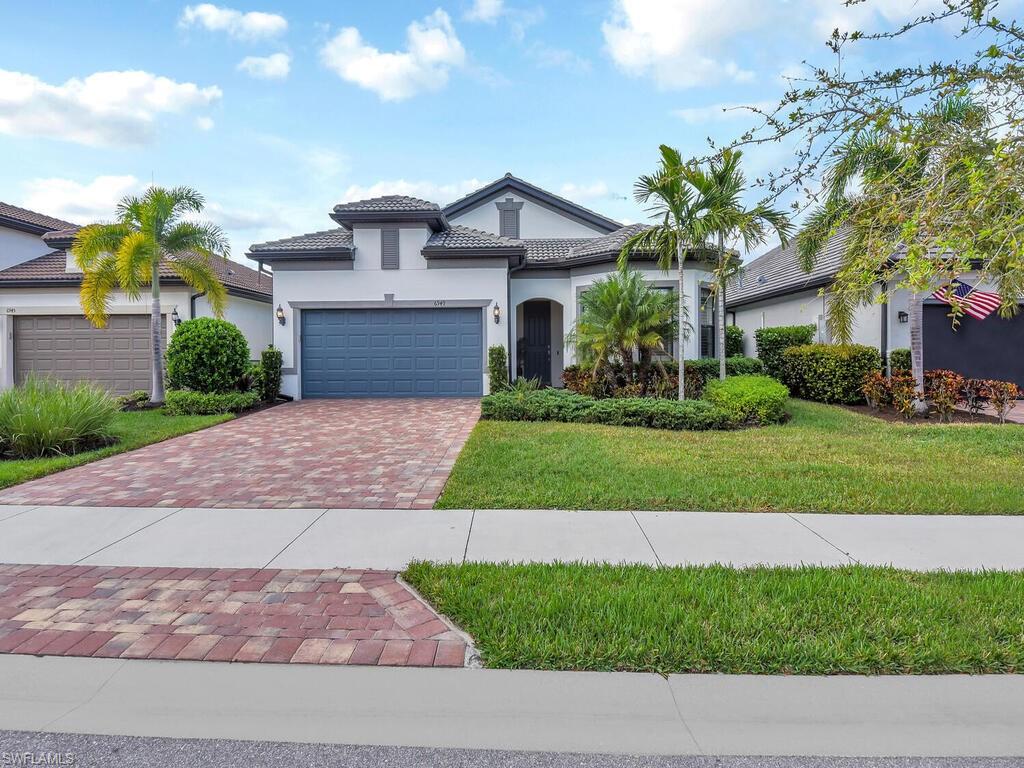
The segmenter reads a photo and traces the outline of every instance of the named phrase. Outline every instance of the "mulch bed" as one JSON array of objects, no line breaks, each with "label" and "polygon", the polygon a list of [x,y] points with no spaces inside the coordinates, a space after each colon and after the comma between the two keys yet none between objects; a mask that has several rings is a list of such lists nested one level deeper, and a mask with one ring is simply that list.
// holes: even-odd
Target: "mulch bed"
[{"label": "mulch bed", "polygon": [[[942,423],[933,411],[928,418],[916,418],[908,420],[893,408],[888,407],[876,410],[866,405],[845,405],[844,408],[850,411],[888,422],[916,425],[934,425]],[[950,423],[957,424],[999,424],[999,418],[986,414],[972,415],[968,412],[956,410],[953,415]]]}]

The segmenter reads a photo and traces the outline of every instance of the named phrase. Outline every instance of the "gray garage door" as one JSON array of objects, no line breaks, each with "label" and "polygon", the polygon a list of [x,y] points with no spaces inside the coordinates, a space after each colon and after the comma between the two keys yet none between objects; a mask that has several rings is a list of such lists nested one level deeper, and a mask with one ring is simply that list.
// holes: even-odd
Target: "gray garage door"
[{"label": "gray garage door", "polygon": [[106,329],[95,328],[85,317],[68,315],[47,316],[14,316],[14,364],[16,381],[20,383],[30,371],[67,381],[92,380],[118,394],[127,393],[137,389],[149,389],[151,385],[150,342],[150,317],[146,315],[111,315]]},{"label": "gray garage door", "polygon": [[301,363],[302,393],[304,397],[478,396],[482,394],[482,313],[479,308],[425,309],[304,310],[302,314]]}]

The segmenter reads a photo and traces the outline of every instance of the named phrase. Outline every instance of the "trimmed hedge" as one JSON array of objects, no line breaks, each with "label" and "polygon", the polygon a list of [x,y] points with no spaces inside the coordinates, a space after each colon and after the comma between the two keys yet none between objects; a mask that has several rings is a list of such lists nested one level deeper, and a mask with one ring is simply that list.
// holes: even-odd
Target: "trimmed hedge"
[{"label": "trimmed hedge", "polygon": [[785,326],[761,328],[754,331],[757,355],[763,364],[765,373],[781,380],[782,368],[782,355],[788,347],[807,345],[813,342],[816,326],[812,325]]},{"label": "trimmed hedge", "polygon": [[249,349],[245,337],[237,327],[230,322],[210,317],[203,317],[182,322],[174,332],[166,352],[168,388],[208,393],[228,393],[238,388],[240,381],[249,369],[250,364]]},{"label": "trimmed hedge", "polygon": [[786,349],[783,355],[783,369],[781,379],[795,396],[826,403],[854,404],[864,402],[862,387],[866,376],[879,371],[882,365],[880,353],[876,348],[862,345],[807,344]]},{"label": "trimmed hedge", "polygon": [[763,425],[781,422],[786,416],[785,408],[790,394],[787,387],[775,379],[767,376],[755,375],[740,375],[721,380],[709,381],[703,398],[729,415],[731,421],[737,424]]},{"label": "trimmed hedge", "polygon": [[490,392],[494,393],[507,388],[509,384],[509,375],[507,361],[507,355],[505,347],[501,345],[493,345],[488,348],[488,367]]},{"label": "trimmed hedge", "polygon": [[911,350],[906,348],[895,348],[889,354],[889,365],[891,371],[905,370],[909,371],[912,367]]},{"label": "trimmed hedge", "polygon": [[[590,369],[576,365],[569,365],[563,370],[562,379],[567,389],[574,392],[599,398],[620,396],[615,393],[628,386],[620,364],[613,368],[617,387],[616,391],[609,391],[607,383],[603,380],[593,382]],[[685,361],[686,373],[686,395],[687,399],[700,397],[707,382],[718,377],[719,365],[717,358],[702,358]],[[726,358],[727,376],[762,374],[765,370],[759,359],[740,356]],[[678,364],[672,360],[665,360],[663,365],[672,380],[662,388],[666,399],[675,399],[677,390]],[[654,379],[657,375],[657,370],[653,365],[649,372],[651,379],[648,383],[648,397],[655,397],[656,388]]]},{"label": "trimmed hedge", "polygon": [[[687,397],[700,397],[703,393],[706,385],[713,380],[718,380],[719,372],[719,360],[715,358],[701,358],[694,360],[687,360],[685,364],[687,371]],[[756,358],[740,356],[726,357],[726,377],[749,375],[759,375],[764,373],[764,364]],[[699,387],[697,387],[693,377],[698,372],[700,376]]]},{"label": "trimmed hedge", "polygon": [[725,329],[726,333],[725,348],[727,357],[735,357],[744,355],[744,332],[741,327],[733,325],[729,325]]},{"label": "trimmed hedge", "polygon": [[282,351],[272,345],[262,351],[260,363],[260,377],[258,383],[261,398],[266,402],[274,403],[280,395],[282,374]]},{"label": "trimmed hedge", "polygon": [[246,392],[204,393],[187,390],[170,390],[166,393],[164,409],[165,415],[212,415],[230,413],[236,413],[254,408],[261,400],[261,393],[255,389]]}]

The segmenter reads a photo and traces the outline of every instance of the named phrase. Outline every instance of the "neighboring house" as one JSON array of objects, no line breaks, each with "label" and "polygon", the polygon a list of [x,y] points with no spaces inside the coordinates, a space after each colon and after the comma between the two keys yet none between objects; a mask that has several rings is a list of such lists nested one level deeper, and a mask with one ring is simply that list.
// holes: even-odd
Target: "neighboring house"
[{"label": "neighboring house", "polygon": [[[817,341],[830,342],[825,322],[826,305],[820,290],[832,284],[841,265],[850,231],[842,230],[829,240],[810,273],[804,271],[798,261],[795,243],[773,249],[747,264],[740,278],[731,285],[726,295],[728,321],[744,329],[745,354],[755,355],[754,333],[758,328],[802,324],[815,324]],[[955,331],[948,315],[950,306],[928,296],[924,302],[923,339],[925,369],[951,369],[968,376],[1014,381],[1024,387],[1024,312],[1007,321],[994,313],[980,321],[965,315]],[[879,282],[875,292],[876,299],[884,290],[888,301],[861,307],[856,312],[853,342],[877,347],[885,360],[892,349],[909,347],[909,291]],[[968,273],[961,278],[979,288],[992,290],[991,286],[978,283],[974,274]]]},{"label": "neighboring house", "polygon": [[[435,203],[398,195],[336,205],[330,215],[337,228],[251,246],[249,257],[274,268],[274,303],[279,314],[274,341],[285,357],[284,393],[297,397],[480,395],[488,390],[484,351],[490,345],[506,346],[513,373],[561,387],[561,371],[574,357],[563,341],[576,319],[580,297],[591,283],[616,269],[616,260],[625,239],[643,225],[624,225],[508,174],[502,178],[442,208]],[[708,273],[704,263],[686,262],[686,290],[691,324],[711,325],[712,317],[702,318],[700,303]],[[632,261],[652,283],[669,291],[675,286],[675,271],[667,275],[641,254]],[[712,352],[713,334],[694,334],[683,351],[690,358]]]},{"label": "neighboring house", "polygon": [[[68,381],[93,380],[120,394],[151,387],[150,299],[147,293],[132,302],[119,291],[113,294],[110,319],[106,328],[97,329],[83,316],[78,295],[82,276],[68,250],[78,229],[77,225],[0,202],[0,389],[19,383],[33,370]],[[254,358],[273,340],[272,277],[232,261],[214,260],[214,265],[230,293],[225,318],[238,326],[246,336]],[[174,321],[212,314],[209,303],[167,270],[161,278],[161,301],[168,337],[173,333]]]}]

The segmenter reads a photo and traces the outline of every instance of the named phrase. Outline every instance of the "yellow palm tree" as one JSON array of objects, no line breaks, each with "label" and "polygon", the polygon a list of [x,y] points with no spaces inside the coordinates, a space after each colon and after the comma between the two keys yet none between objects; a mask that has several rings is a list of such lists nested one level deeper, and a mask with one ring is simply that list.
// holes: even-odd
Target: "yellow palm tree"
[{"label": "yellow palm tree", "polygon": [[142,197],[127,196],[118,203],[116,223],[88,225],[78,232],[71,250],[77,264],[84,274],[80,294],[84,314],[96,327],[104,327],[107,323],[112,292],[119,287],[130,300],[138,300],[148,285],[151,293],[152,388],[151,401],[158,404],[164,402],[164,376],[160,295],[160,269],[166,267],[185,283],[206,296],[215,315],[221,317],[227,301],[227,292],[211,262],[215,258],[227,259],[229,252],[229,244],[222,230],[214,224],[186,219],[188,215],[201,213],[205,205],[203,195],[188,187],[163,188],[154,186],[149,188]]}]

